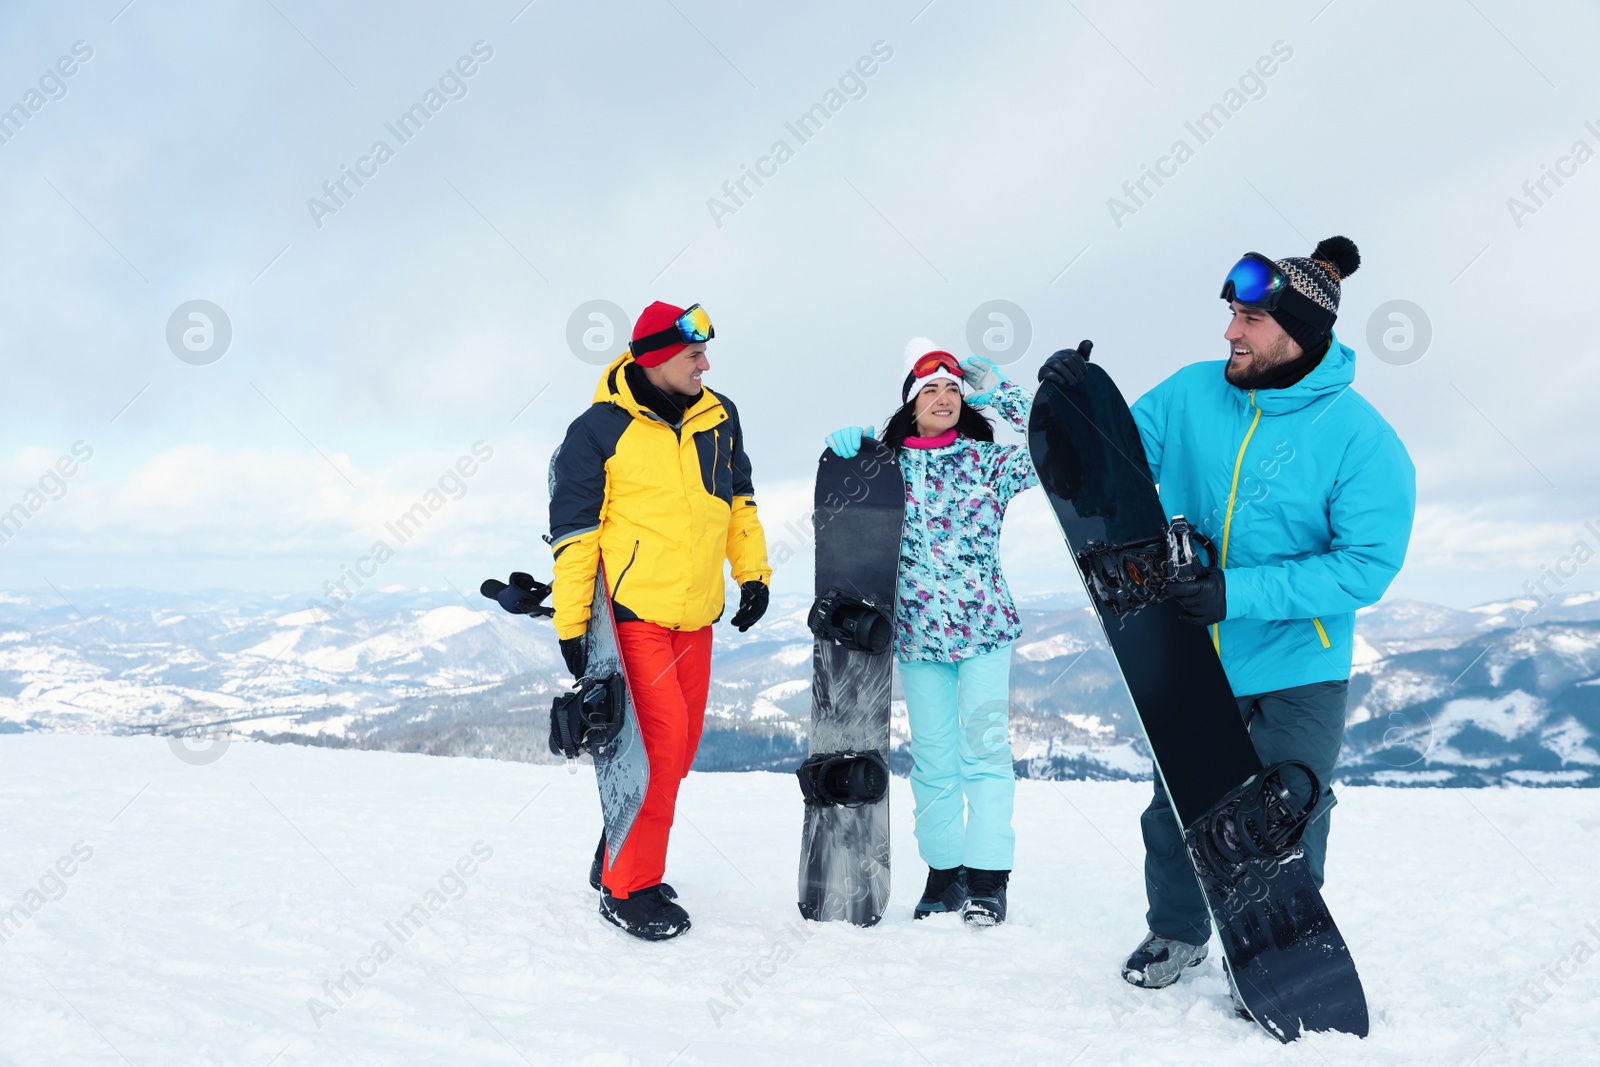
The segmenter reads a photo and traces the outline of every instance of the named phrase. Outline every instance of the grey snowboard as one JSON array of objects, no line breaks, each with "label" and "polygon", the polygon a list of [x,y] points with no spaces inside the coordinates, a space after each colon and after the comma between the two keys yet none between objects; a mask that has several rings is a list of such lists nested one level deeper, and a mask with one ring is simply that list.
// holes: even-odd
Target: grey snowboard
[{"label": "grey snowboard", "polygon": [[624,727],[610,744],[597,746],[593,754],[604,820],[609,864],[615,861],[643,804],[649,782],[650,766],[639,728],[627,675],[617,644],[612,605],[602,564],[597,572],[587,640],[587,671],[590,677],[602,678],[616,672],[622,675],[627,696]]},{"label": "grey snowboard", "polygon": [[[891,621],[894,616],[905,489],[897,461],[889,448],[868,438],[855,458],[842,459],[827,450],[820,460],[815,492],[816,592],[819,598],[837,588],[879,606]],[[889,897],[890,830],[888,795],[858,807],[806,805],[799,871],[799,907],[804,918],[871,926],[881,920]],[[813,647],[810,753],[875,752],[888,764],[893,648],[875,655],[818,637]]]}]

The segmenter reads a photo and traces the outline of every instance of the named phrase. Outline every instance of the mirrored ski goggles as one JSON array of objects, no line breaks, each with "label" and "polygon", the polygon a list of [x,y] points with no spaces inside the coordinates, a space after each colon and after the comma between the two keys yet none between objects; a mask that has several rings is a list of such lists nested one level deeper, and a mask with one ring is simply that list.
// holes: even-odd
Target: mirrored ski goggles
[{"label": "mirrored ski goggles", "polygon": [[1250,252],[1238,261],[1227,275],[1220,295],[1224,301],[1236,301],[1244,305],[1269,311],[1276,309],[1289,285],[1288,279],[1273,261],[1258,253]]},{"label": "mirrored ski goggles", "polygon": [[913,365],[911,374],[914,379],[924,378],[942,368],[955,376],[958,380],[962,378],[962,371],[958,360],[950,353],[942,351],[931,351],[918,358]]},{"label": "mirrored ski goggles", "polygon": [[635,356],[675,345],[701,343],[711,339],[716,335],[708,314],[699,304],[693,304],[668,328],[632,341],[629,346]]}]

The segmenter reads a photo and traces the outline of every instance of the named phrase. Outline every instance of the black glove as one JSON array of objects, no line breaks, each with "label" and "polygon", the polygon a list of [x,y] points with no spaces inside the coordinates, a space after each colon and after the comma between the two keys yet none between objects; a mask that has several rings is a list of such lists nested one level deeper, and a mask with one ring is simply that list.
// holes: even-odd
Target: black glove
[{"label": "black glove", "polygon": [[1057,351],[1043,363],[1038,373],[1038,378],[1041,382],[1049,381],[1064,388],[1071,388],[1080,384],[1084,378],[1085,366],[1093,347],[1093,341],[1085,340],[1075,349],[1065,349]]},{"label": "black glove", "polygon": [[741,633],[745,632],[763,616],[768,606],[769,598],[769,590],[766,584],[757,580],[744,582],[741,588],[740,605],[731,622]]},{"label": "black glove", "polygon": [[1213,568],[1200,577],[1191,581],[1176,582],[1169,586],[1169,596],[1179,604],[1179,616],[1183,621],[1200,626],[1208,626],[1226,619],[1226,594],[1224,573],[1221,569]]},{"label": "black glove", "polygon": [[586,634],[581,634],[575,637],[559,640],[561,654],[568,669],[575,679],[579,679],[583,677],[586,671],[587,650],[586,645]]}]

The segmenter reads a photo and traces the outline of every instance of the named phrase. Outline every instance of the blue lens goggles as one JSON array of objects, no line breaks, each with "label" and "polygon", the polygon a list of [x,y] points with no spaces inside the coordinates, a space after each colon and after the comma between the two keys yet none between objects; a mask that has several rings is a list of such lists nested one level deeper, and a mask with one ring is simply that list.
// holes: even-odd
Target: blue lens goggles
[{"label": "blue lens goggles", "polygon": [[1288,279],[1273,261],[1258,253],[1250,252],[1240,259],[1228,273],[1220,294],[1222,299],[1269,311],[1276,308],[1289,285]]}]

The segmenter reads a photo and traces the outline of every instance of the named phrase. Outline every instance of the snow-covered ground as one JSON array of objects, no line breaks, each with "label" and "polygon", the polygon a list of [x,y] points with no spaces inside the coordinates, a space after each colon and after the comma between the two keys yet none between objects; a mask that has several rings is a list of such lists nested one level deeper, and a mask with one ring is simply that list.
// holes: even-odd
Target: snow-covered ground
[{"label": "snow-covered ground", "polygon": [[924,870],[915,858],[907,783],[896,779],[892,798],[898,869],[890,917],[874,930],[800,924],[794,902],[801,804],[792,777],[769,774],[695,774],[685,785],[668,873],[696,925],[679,941],[644,945],[601,923],[584,876],[599,824],[592,775],[513,763],[244,743],[181,760],[166,739],[29,734],[0,737],[0,907],[0,1063],[29,1065],[152,1064],[897,1064],[1018,1063],[1531,1064],[1600,1062],[1600,895],[1600,790],[1343,790],[1335,819],[1328,899],[1356,956],[1373,1010],[1372,1037],[1314,1034],[1287,1049],[1233,1016],[1215,956],[1170,990],[1144,993],[1121,982],[1117,966],[1144,930],[1138,819],[1148,784],[1020,782],[1011,923],[992,931],[965,930],[956,920],[909,921]]}]

